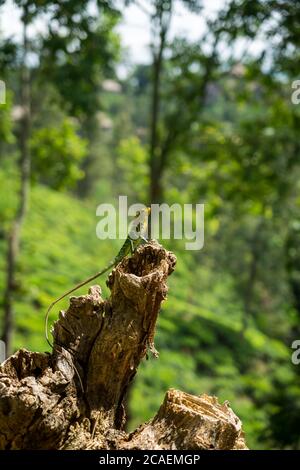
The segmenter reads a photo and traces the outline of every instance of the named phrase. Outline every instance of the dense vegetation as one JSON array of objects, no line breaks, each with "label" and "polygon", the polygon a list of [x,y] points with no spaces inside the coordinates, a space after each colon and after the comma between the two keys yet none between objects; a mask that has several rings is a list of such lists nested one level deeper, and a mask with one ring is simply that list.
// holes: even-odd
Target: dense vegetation
[{"label": "dense vegetation", "polygon": [[[121,44],[115,28],[122,17],[113,2],[99,1],[97,12],[82,9],[82,1],[38,2],[15,1],[23,12],[22,22],[26,26],[45,14],[54,27],[41,35],[21,41],[0,37],[0,79],[6,79],[8,92],[6,105],[0,105],[0,255],[1,329],[7,332],[7,317],[13,306],[11,351],[21,347],[43,351],[47,349],[43,333],[44,313],[50,302],[67,289],[104,266],[115,254],[123,241],[96,239],[96,206],[104,202],[117,203],[118,194],[127,194],[131,202],[205,203],[205,245],[201,251],[186,251],[182,240],[162,241],[178,257],[178,268],[170,280],[170,292],[160,316],[156,342],[161,358],[145,360],[129,394],[130,429],[154,414],[168,387],[176,387],[195,394],[208,393],[229,401],[244,424],[248,445],[253,448],[300,448],[299,433],[300,399],[299,366],[291,364],[292,342],[300,337],[300,196],[300,172],[299,145],[300,105],[291,103],[292,83],[299,73],[300,9],[293,1],[233,1],[213,20],[207,20],[203,39],[193,44],[180,36],[169,42],[169,30],[175,2],[154,0],[150,2],[153,34],[152,63],[133,66],[124,80],[117,79],[116,66],[122,62]],[[12,236],[21,219],[21,235],[19,251],[14,259],[9,256]],[[259,38],[264,38],[264,46],[259,54],[251,54],[249,46]],[[200,1],[184,1],[187,8],[199,14]],[[23,213],[21,188],[30,189]],[[13,283],[7,281],[8,266],[13,266]],[[23,166],[30,154],[30,172]],[[100,283],[107,296],[104,277]],[[35,60],[27,61],[28,54],[35,55]],[[29,102],[31,111],[23,112]]]}]

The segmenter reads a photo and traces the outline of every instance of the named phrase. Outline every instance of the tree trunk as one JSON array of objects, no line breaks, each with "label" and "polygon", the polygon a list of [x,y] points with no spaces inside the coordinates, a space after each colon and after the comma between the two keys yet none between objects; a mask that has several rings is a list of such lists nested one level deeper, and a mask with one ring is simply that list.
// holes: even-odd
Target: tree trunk
[{"label": "tree trunk", "polygon": [[99,168],[95,168],[95,164],[96,158],[99,159],[100,155],[95,156],[95,148],[94,150],[96,136],[98,136],[100,131],[99,126],[96,119],[94,115],[90,115],[84,119],[81,126],[82,130],[81,136],[86,139],[88,143],[87,154],[83,161],[81,165],[81,169],[84,175],[77,183],[77,193],[79,198],[83,199],[91,195],[95,187],[95,183],[101,176]]},{"label": "tree trunk", "polygon": [[158,126],[160,111],[161,91],[160,89],[163,66],[163,56],[166,43],[166,37],[168,28],[164,29],[162,27],[160,37],[160,44],[157,54],[154,54],[153,63],[153,79],[152,100],[150,146],[150,203],[161,203],[163,200],[163,191],[162,182],[163,176],[168,164],[170,153],[173,148],[177,138],[189,131],[192,121],[199,120],[204,109],[207,89],[209,83],[216,65],[217,49],[219,41],[220,33],[216,33],[211,55],[205,65],[205,71],[198,91],[192,99],[197,102],[197,111],[188,122],[176,121],[177,116],[174,116],[174,126],[168,129],[165,139],[159,139],[157,128]]},{"label": "tree trunk", "polygon": [[158,51],[157,53],[153,52],[153,80],[152,97],[151,112],[150,135],[150,203],[162,203],[162,193],[160,163],[160,158],[158,136],[158,131],[157,133],[160,109],[160,91],[161,77],[163,66],[163,56],[165,45],[167,31],[162,27],[160,35],[160,41]]},{"label": "tree trunk", "polygon": [[249,266],[247,279],[245,287],[244,298],[244,314],[242,324],[242,334],[246,330],[249,325],[249,321],[253,314],[253,311],[252,307],[254,291],[257,280],[258,263],[260,256],[263,251],[263,238],[264,220],[263,215],[261,219],[257,224],[252,238],[250,242],[249,250],[251,257]]},{"label": "tree trunk", "polygon": [[167,392],[164,402],[154,418],[129,435],[124,431],[126,420],[123,403],[128,386],[135,375],[139,364],[149,349],[157,358],[158,354],[154,347],[154,332],[160,307],[167,294],[167,278],[175,269],[176,257],[155,242],[151,242],[137,249],[132,257],[124,259],[110,274],[107,284],[111,291],[110,299],[102,300],[100,286],[91,287],[87,296],[71,297],[69,309],[61,313],[54,325],[54,349],[51,355],[20,350],[0,366],[0,449],[213,449],[246,449],[241,423],[227,404],[220,405],[216,398],[205,395],[198,397],[172,389]]},{"label": "tree trunk", "polygon": [[12,336],[14,325],[13,296],[16,284],[15,273],[16,275],[16,265],[20,247],[20,235],[27,209],[29,197],[30,179],[30,159],[29,146],[30,124],[30,73],[27,64],[28,47],[27,28],[27,12],[24,8],[23,21],[23,61],[21,71],[21,104],[23,111],[19,140],[20,154],[20,187],[18,207],[12,227],[8,237],[7,266],[7,270],[6,287],[4,295],[4,324],[3,341],[5,342],[7,354],[10,354],[12,347]]}]

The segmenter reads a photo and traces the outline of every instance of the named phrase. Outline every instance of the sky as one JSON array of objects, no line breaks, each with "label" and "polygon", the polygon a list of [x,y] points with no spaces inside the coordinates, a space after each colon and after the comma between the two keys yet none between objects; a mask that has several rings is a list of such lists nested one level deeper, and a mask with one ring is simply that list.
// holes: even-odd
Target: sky
[{"label": "sky", "polygon": [[[143,11],[143,9],[149,9],[149,0],[138,0],[138,3],[144,8],[134,5],[124,8],[122,20],[116,29],[121,37],[121,42],[123,49],[123,61],[116,67],[116,72],[119,79],[124,80],[132,70],[132,66],[136,64],[146,64],[151,62],[150,44],[151,40],[151,34],[149,18]],[[203,0],[203,11],[199,14],[194,14],[186,10],[179,2],[175,2],[175,10],[172,20],[169,36],[169,41],[176,36],[180,36],[192,41],[195,41],[201,37],[205,31],[205,23],[203,16],[210,18],[214,17],[219,10],[226,5],[228,0]],[[7,0],[0,11],[0,32],[6,36],[12,36],[21,37],[22,27],[20,20],[20,14],[18,10],[15,6],[13,0]],[[233,54],[239,62],[246,52],[256,56],[265,48],[264,39],[259,37],[251,41],[243,39],[239,39],[235,44],[233,49],[225,43],[221,44],[221,53],[224,60]],[[34,24],[29,31],[29,35],[33,36],[37,33],[43,33],[47,26],[44,19]]]},{"label": "sky", "polygon": [[[149,20],[146,15],[140,8],[135,5],[125,8],[124,18],[118,29],[122,38],[122,43],[129,52],[129,59],[134,63],[142,63],[150,61],[150,54],[149,50],[150,38],[150,33]],[[201,37],[204,30],[204,23],[201,19],[201,15],[194,14],[188,11],[183,7],[177,4],[175,10],[171,26],[170,39],[176,35],[180,35],[191,40],[196,40]],[[203,2],[206,14],[211,16],[223,6],[226,4],[226,0],[204,0]],[[140,2],[147,7],[147,1]]]},{"label": "sky", "polygon": [[[130,64],[141,63],[146,63],[150,61],[150,53],[149,49],[150,37],[150,33],[149,20],[141,8],[135,5],[124,8],[123,19],[117,30],[121,36],[121,41],[125,50],[126,63]],[[179,34],[184,36],[188,39],[195,40],[200,37],[204,29],[204,24],[201,15],[192,14],[181,6],[177,4],[171,26],[170,39]],[[21,26],[19,13],[14,5],[12,0],[7,0],[1,10],[0,21],[0,30],[5,36],[12,35],[20,37],[21,33]],[[226,0],[205,0],[203,1],[206,14],[212,15],[225,4]],[[34,35],[37,32],[41,32],[46,28],[42,21],[33,28],[30,34]],[[147,9],[150,3],[145,0],[140,0],[140,4]]]}]

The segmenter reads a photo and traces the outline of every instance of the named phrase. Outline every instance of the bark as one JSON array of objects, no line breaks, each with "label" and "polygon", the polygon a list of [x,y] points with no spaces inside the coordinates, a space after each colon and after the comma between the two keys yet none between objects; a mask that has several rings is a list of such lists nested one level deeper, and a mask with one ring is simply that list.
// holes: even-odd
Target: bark
[{"label": "bark", "polygon": [[99,170],[97,171],[95,167],[95,160],[99,158],[99,154],[95,155],[95,150],[94,148],[96,139],[99,138],[99,126],[95,116],[91,114],[84,119],[81,126],[82,130],[81,135],[88,143],[87,154],[83,161],[81,165],[81,169],[83,173],[84,177],[78,180],[77,187],[77,193],[81,199],[85,198],[91,194],[95,186],[95,182],[99,180],[100,174]]},{"label": "bark", "polygon": [[61,313],[53,328],[54,348],[52,355],[20,350],[0,365],[0,449],[226,449],[246,448],[239,419],[234,414],[227,404],[220,405],[215,398],[204,395],[198,397],[174,390],[169,390],[163,403],[155,417],[129,435],[124,430],[126,420],[123,404],[127,389],[137,371],[138,366],[149,350],[158,357],[154,344],[155,327],[160,307],[167,294],[167,278],[175,269],[176,257],[154,241],[139,248],[131,258],[123,260],[111,273],[107,283],[112,293],[107,300],[102,299],[100,286],[91,287],[88,295],[71,298],[68,310]]},{"label": "bark", "polygon": [[29,70],[26,63],[28,51],[27,22],[27,12],[24,8],[23,23],[23,62],[21,72],[21,105],[23,110],[23,114],[21,124],[19,144],[20,150],[20,187],[19,200],[15,219],[8,237],[7,264],[7,271],[6,286],[4,296],[4,317],[3,340],[6,345],[6,350],[9,355],[12,347],[12,334],[14,323],[13,301],[14,293],[16,286],[16,267],[20,246],[20,235],[27,209],[29,197],[30,173],[30,164],[29,142],[30,128],[30,79]]},{"label": "bark", "polygon": [[[151,18],[153,30],[153,62],[152,66],[153,82],[151,102],[150,135],[150,203],[161,203],[163,194],[162,185],[161,158],[160,140],[158,133],[158,128],[160,116],[161,92],[161,83],[164,64],[164,54],[167,41],[167,36],[170,28],[173,11],[173,2],[163,4],[163,2],[156,3],[156,10],[154,16]],[[157,36],[159,38],[157,47],[155,44]]]},{"label": "bark", "polygon": [[249,252],[251,256],[249,266],[247,280],[245,287],[244,298],[244,311],[242,333],[242,335],[249,325],[249,320],[253,315],[253,311],[252,306],[256,283],[257,282],[258,266],[259,260],[264,249],[263,237],[264,223],[263,217],[258,223],[255,229],[253,236],[250,241]]},{"label": "bark", "polygon": [[216,32],[211,54],[204,65],[205,70],[197,91],[185,104],[186,107],[196,103],[195,109],[190,111],[190,118],[186,120],[180,119],[180,110],[177,115],[172,116],[172,123],[166,122],[167,131],[164,138],[158,135],[158,126],[160,118],[161,90],[161,80],[164,63],[164,52],[166,45],[166,38],[170,22],[170,18],[168,26],[161,27],[159,48],[153,59],[153,81],[152,98],[151,121],[150,150],[150,203],[161,203],[163,200],[163,177],[168,166],[171,154],[178,143],[179,139],[183,139],[189,132],[193,122],[201,119],[201,115],[205,108],[205,101],[208,87],[217,64],[217,49],[220,37],[220,32]]},{"label": "bark", "polygon": [[167,30],[161,27],[159,48],[157,54],[154,53],[153,64],[153,78],[152,101],[151,109],[150,144],[150,201],[153,203],[160,203],[162,195],[161,178],[160,165],[159,158],[160,160],[159,149],[158,134],[157,130],[158,126],[160,110],[160,92],[161,78],[163,67],[163,55],[165,47]]}]

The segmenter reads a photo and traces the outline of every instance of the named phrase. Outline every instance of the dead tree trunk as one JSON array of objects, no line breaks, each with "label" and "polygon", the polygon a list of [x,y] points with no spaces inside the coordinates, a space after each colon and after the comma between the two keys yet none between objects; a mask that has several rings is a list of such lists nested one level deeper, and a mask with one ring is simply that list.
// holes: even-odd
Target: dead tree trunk
[{"label": "dead tree trunk", "polygon": [[128,434],[124,431],[125,417],[123,403],[127,388],[135,375],[140,362],[149,349],[156,357],[158,353],[154,347],[154,331],[160,307],[167,294],[167,278],[175,269],[176,257],[154,241],[139,248],[131,258],[124,259],[111,273],[107,282],[112,294],[108,300],[102,300],[100,286],[91,287],[88,295],[71,298],[68,310],[60,313],[59,320],[53,325],[54,349],[52,355],[31,352],[22,349],[5,361],[0,367],[0,449],[229,449],[246,448],[240,422],[227,404],[220,405],[215,398],[204,395],[197,397],[172,389],[167,392],[165,399],[156,416],[149,422],[139,427],[135,432]]}]

